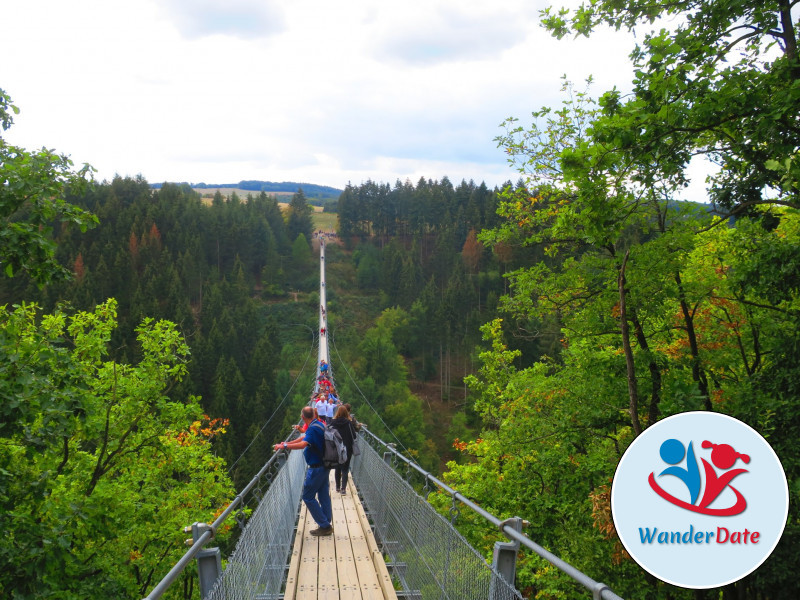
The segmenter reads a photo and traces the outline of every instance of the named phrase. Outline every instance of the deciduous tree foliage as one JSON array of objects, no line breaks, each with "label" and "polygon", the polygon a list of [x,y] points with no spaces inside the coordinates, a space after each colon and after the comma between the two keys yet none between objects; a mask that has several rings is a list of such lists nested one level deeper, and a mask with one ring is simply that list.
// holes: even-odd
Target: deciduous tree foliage
[{"label": "deciduous tree foliage", "polygon": [[9,598],[37,598],[55,596],[63,598],[140,597],[167,572],[183,552],[180,528],[196,520],[213,520],[213,513],[233,496],[222,460],[213,454],[210,439],[224,432],[224,424],[204,417],[195,397],[173,402],[166,393],[186,374],[188,348],[172,323],[147,319],[136,329],[141,359],[129,365],[109,359],[109,345],[116,322],[116,301],[109,300],[90,312],[44,314],[33,304],[0,309],[0,462],[0,509],[4,534],[0,540],[0,593]]},{"label": "deciduous tree foliage", "polygon": [[[0,329],[0,518],[5,535],[0,543],[0,596],[21,598],[55,596],[63,598],[140,597],[161,578],[183,552],[181,527],[196,520],[211,520],[233,493],[223,459],[238,456],[272,404],[276,337],[268,320],[257,314],[252,300],[254,281],[269,293],[284,288],[281,257],[290,251],[283,218],[274,198],[231,199],[205,206],[189,187],[165,185],[155,193],[144,179],[119,178],[89,188],[89,167],[75,174],[68,159],[48,151],[30,153],[1,141],[2,260],[8,274],[0,283]],[[194,392],[214,389],[214,368],[221,357],[230,366],[225,373],[236,389],[216,416],[206,417]],[[5,130],[15,109],[3,93],[0,114]],[[235,477],[247,480],[258,459],[240,461]],[[238,442],[211,446],[227,428],[236,428]],[[179,330],[191,336],[195,351],[192,357]],[[99,214],[101,226],[83,232],[98,220],[87,209]],[[85,310],[64,309],[65,301]]]},{"label": "deciduous tree foliage", "polygon": [[639,179],[645,184],[666,177],[685,181],[688,162],[694,156],[704,156],[712,160],[719,170],[710,180],[710,199],[737,213],[759,203],[798,205],[796,181],[800,133],[796,123],[800,61],[797,46],[798,21],[792,0],[722,0],[711,2],[681,1],[657,4],[646,0],[601,1],[582,4],[577,10],[545,10],[545,26],[559,38],[571,33],[590,36],[600,23],[620,29],[647,31],[649,26],[664,25],[661,29],[652,28],[631,54],[635,71],[633,94],[625,99],[616,91],[607,92],[602,101],[605,118],[595,126],[594,138],[608,150],[617,150],[635,157]]},{"label": "deciduous tree foliage", "polygon": [[[358,413],[363,420],[369,420],[371,430],[385,439],[398,440],[408,454],[425,468],[433,471],[437,469],[438,459],[436,447],[432,439],[432,426],[426,422],[421,400],[410,391],[408,383],[408,373],[403,360],[397,349],[397,344],[407,344],[409,316],[403,309],[385,309],[377,320],[375,326],[367,330],[358,347],[359,358],[355,366],[372,407],[378,411],[377,415],[365,408]],[[387,431],[383,425],[390,427],[391,432]]]},{"label": "deciduous tree foliage", "polygon": [[[276,199],[262,194],[244,199],[220,199],[207,204],[189,187],[166,184],[156,191],[142,178],[114,178],[80,194],[68,194],[68,201],[98,215],[100,224],[84,234],[57,224],[53,230],[58,241],[56,257],[61,264],[70,265],[77,276],[67,282],[52,282],[39,290],[26,275],[0,281],[0,302],[38,301],[47,312],[67,300],[76,308],[89,310],[110,297],[118,299],[118,327],[112,332],[112,357],[122,363],[139,359],[134,330],[144,318],[168,319],[177,325],[192,347],[188,376],[171,392],[176,399],[195,393],[211,418],[230,418],[227,440],[219,444],[218,451],[231,465],[249,444],[246,432],[255,423],[260,428],[278,398],[267,391],[274,382],[279,341],[269,317],[260,309],[259,296],[285,295],[288,275],[294,275],[285,224]],[[233,365],[245,378],[236,395],[226,394],[214,375],[222,359],[227,367]],[[258,395],[270,402],[256,410],[239,409],[240,393],[246,404]],[[237,484],[248,481],[252,472],[240,469],[236,475]],[[256,354],[264,361],[256,368],[249,363]]]},{"label": "deciduous tree foliage", "polygon": [[[8,278],[22,271],[29,275],[35,283],[42,285],[54,278],[70,277],[70,270],[55,258],[56,244],[52,237],[53,223],[70,223],[85,231],[96,224],[97,217],[64,200],[64,192],[80,193],[90,183],[92,170],[87,164],[75,172],[72,161],[66,156],[45,148],[33,152],[11,145],[0,134],[0,266]],[[20,112],[5,92],[0,88],[0,127],[6,132],[13,123],[13,116]]]},{"label": "deciduous tree foliage", "polygon": [[[455,444],[474,462],[460,466],[451,463],[446,480],[499,516],[520,515],[532,522],[527,534],[627,598],[689,598],[694,596],[651,579],[626,556],[615,535],[609,507],[610,481],[621,455],[635,436],[627,404],[626,367],[613,299],[595,301],[585,301],[586,308],[563,315],[561,358],[542,360],[526,370],[515,367],[516,354],[505,346],[499,321],[484,329],[492,348],[481,354],[482,367],[478,377],[469,379],[485,426],[477,439]],[[701,369],[708,375],[711,408],[748,422],[768,439],[782,460],[794,499],[798,489],[797,432],[800,421],[796,393],[797,364],[786,356],[797,349],[800,312],[796,284],[773,272],[750,285],[756,262],[750,254],[759,245],[781,254],[797,247],[799,216],[786,210],[777,229],[767,232],[759,221],[740,221],[735,228],[716,228],[698,235],[693,249],[683,259],[684,286],[692,292]],[[629,267],[630,304],[640,309],[646,345],[632,337],[637,379],[642,392],[652,393],[654,381],[659,381],[658,418],[688,410],[702,410],[705,402],[692,375],[692,352],[682,326],[683,316],[667,278],[660,287],[653,284],[654,265],[643,258],[657,259],[657,241],[639,252],[642,257]],[[788,598],[798,582],[788,566],[797,552],[798,537],[796,508],[791,508],[785,533],[773,556],[754,573],[722,593],[746,597]],[[525,557],[517,582],[532,595],[581,597],[564,577],[533,557]],[[465,525],[470,539],[490,552],[491,533],[479,522]],[[637,413],[643,427],[650,423],[649,408],[642,402]],[[773,295],[776,280],[786,286],[780,296]],[[570,325],[583,320],[580,329]],[[651,363],[659,376],[654,379]],[[646,313],[640,308],[652,304]]]},{"label": "deciduous tree foliage", "polygon": [[[785,357],[798,347],[798,198],[791,174],[797,149],[797,57],[789,2],[606,2],[601,0],[545,20],[555,34],[589,34],[599,22],[637,30],[669,14],[671,29],[652,32],[632,55],[637,74],[630,98],[609,91],[597,102],[567,84],[562,108],[535,112],[533,125],[521,127],[512,119],[498,141],[525,179],[504,195],[498,212],[504,221],[478,238],[495,249],[527,247],[539,250],[540,260],[509,271],[510,292],[501,302],[509,318],[549,324],[561,343],[558,353],[520,370],[497,321],[483,330],[492,347],[482,355],[483,371],[471,381],[485,425],[479,439],[456,444],[475,462],[451,467],[447,479],[499,516],[519,515],[531,521],[530,536],[627,598],[791,598],[799,584],[792,562],[800,551],[797,504],[800,475],[796,458],[800,414],[796,398],[797,363]],[[716,410],[740,418],[764,434],[783,460],[793,498],[785,534],[772,556],[754,573],[722,590],[683,591],[649,577],[623,553],[610,519],[609,486],[618,460],[637,433],[662,417],[686,410]],[[677,200],[693,156],[707,156],[720,167],[709,184],[709,200],[739,217],[733,222]],[[583,595],[567,579],[537,559],[526,557],[516,583],[533,597],[578,597]],[[469,537],[489,550],[488,531],[477,522],[464,526]]]}]

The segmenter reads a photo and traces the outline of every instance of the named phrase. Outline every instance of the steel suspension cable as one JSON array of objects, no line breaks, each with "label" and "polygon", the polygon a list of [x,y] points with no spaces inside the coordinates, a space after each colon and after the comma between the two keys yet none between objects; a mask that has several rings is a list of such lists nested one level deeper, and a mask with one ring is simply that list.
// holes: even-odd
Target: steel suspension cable
[{"label": "steel suspension cable", "polygon": [[294,387],[304,372],[310,357],[316,347],[316,342],[317,338],[314,331],[306,325],[298,323],[292,324],[305,327],[311,331],[312,339],[311,346],[302,367],[300,371],[281,401],[279,405],[275,408],[267,421],[255,435],[248,445],[228,470],[229,475],[233,469],[249,450],[258,438],[272,421],[275,416],[281,408],[286,402]]},{"label": "steel suspension cable", "polygon": [[342,359],[335,342],[335,336],[331,334],[330,340],[333,344],[334,349],[341,365],[344,369],[348,376],[348,377],[358,391],[361,396],[367,404],[373,411],[385,428],[396,441],[406,454],[410,455],[409,451],[403,444],[381,417],[380,414],[374,406],[368,400],[358,385]]}]

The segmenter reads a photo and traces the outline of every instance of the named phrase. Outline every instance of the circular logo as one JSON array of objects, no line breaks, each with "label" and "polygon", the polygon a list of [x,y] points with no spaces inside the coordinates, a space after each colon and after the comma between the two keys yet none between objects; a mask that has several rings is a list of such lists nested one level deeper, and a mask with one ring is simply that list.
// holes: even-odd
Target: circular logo
[{"label": "circular logo", "polygon": [[789,501],[787,481],[780,460],[765,439],[751,427],[729,416],[711,412],[686,412],[659,421],[636,438],[623,455],[614,477],[611,498],[612,515],[620,540],[633,559],[644,569],[665,582],[682,587],[699,589],[725,586],[749,574],[765,561],[780,540],[787,518]]}]

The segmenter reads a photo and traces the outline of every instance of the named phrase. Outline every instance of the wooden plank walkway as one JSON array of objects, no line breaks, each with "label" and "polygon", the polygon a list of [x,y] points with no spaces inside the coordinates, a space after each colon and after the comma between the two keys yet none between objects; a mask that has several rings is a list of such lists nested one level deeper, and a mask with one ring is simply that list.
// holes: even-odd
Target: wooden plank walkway
[{"label": "wooden plank walkway", "polygon": [[379,549],[351,478],[348,484],[347,495],[336,493],[332,470],[329,474],[331,483],[334,533],[330,536],[313,537],[309,532],[317,526],[307,511],[305,504],[301,505],[298,527],[288,573],[284,600],[398,600],[382,554]]}]

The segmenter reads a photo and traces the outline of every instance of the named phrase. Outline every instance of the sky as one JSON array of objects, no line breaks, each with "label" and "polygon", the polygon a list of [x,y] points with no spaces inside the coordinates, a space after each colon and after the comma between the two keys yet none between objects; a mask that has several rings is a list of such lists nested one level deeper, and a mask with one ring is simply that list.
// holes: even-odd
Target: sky
[{"label": "sky", "polygon": [[342,188],[349,183],[411,181],[421,178],[484,181],[490,188],[520,178],[495,141],[507,116],[529,123],[531,111],[561,103],[562,75],[577,83],[592,74],[597,95],[613,87],[629,90],[632,71],[628,58],[634,42],[628,34],[604,31],[588,39],[555,39],[539,26],[539,10],[551,3],[544,0],[223,0],[29,0],[5,3],[0,20],[0,37],[6,52],[0,64],[0,84],[21,111],[5,137],[8,142],[31,150],[45,146],[70,156],[76,165],[92,164],[98,180],[141,175],[151,182],[233,183],[242,180],[294,181]]}]

